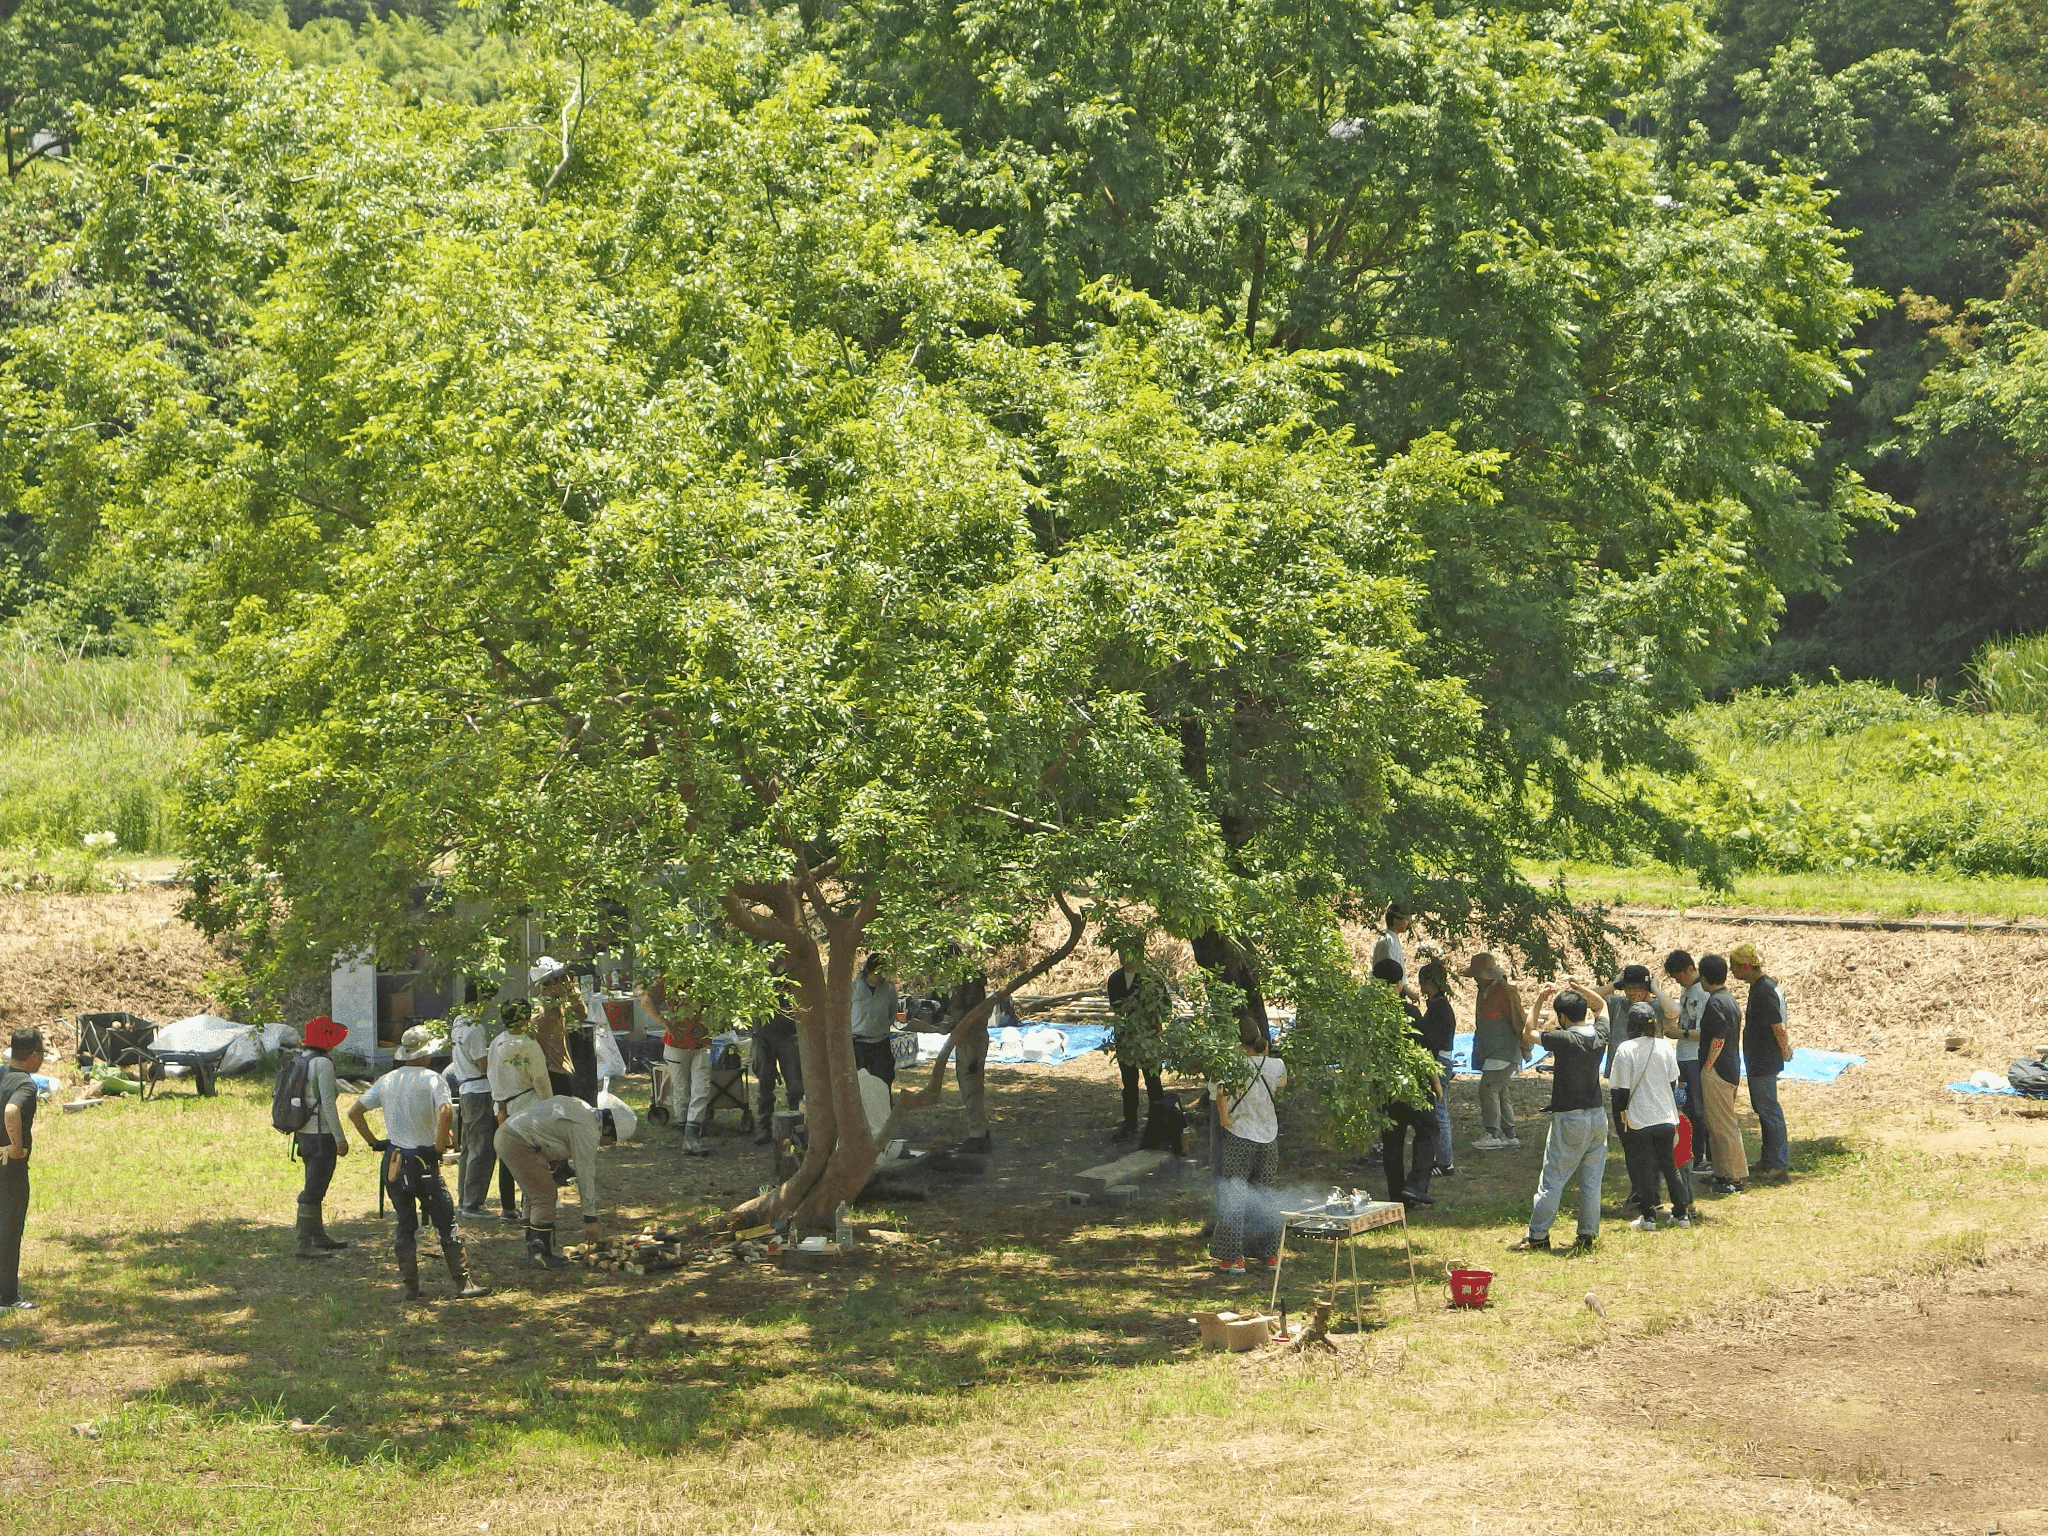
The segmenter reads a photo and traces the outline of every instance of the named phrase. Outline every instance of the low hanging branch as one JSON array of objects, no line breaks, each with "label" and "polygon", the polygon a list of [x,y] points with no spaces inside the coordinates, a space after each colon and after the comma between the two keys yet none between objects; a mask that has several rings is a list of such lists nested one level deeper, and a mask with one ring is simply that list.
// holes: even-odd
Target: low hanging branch
[{"label": "low hanging branch", "polygon": [[893,1138],[904,1114],[912,1110],[931,1107],[939,1101],[945,1070],[957,1039],[967,1030],[985,1027],[985,1021],[997,1003],[1011,997],[1018,989],[1053,969],[1073,952],[1086,929],[1086,917],[1071,906],[1064,893],[1055,893],[1055,901],[1070,925],[1070,932],[1060,946],[961,1017],[933,1062],[931,1076],[925,1087],[898,1097],[878,1142],[884,1143]]}]

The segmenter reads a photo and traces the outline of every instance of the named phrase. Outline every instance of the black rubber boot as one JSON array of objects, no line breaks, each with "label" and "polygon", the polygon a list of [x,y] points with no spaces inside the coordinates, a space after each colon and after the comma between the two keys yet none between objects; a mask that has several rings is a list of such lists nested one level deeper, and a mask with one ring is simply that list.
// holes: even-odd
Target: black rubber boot
[{"label": "black rubber boot", "polygon": [[567,1267],[570,1261],[565,1257],[555,1254],[553,1250],[554,1228],[528,1225],[526,1229],[527,1252],[530,1266],[553,1270]]},{"label": "black rubber boot", "polygon": [[403,1299],[408,1301],[420,1299],[423,1293],[419,1280],[418,1262],[416,1253],[403,1253],[396,1256],[403,1284]]},{"label": "black rubber boot", "polygon": [[490,1289],[473,1284],[466,1267],[466,1245],[461,1241],[443,1243],[443,1256],[458,1299],[474,1299],[491,1295]]},{"label": "black rubber boot", "polygon": [[324,1211],[320,1206],[312,1207],[315,1243],[319,1248],[330,1251],[345,1249],[350,1246],[347,1241],[334,1239],[326,1233],[324,1225]]},{"label": "black rubber boot", "polygon": [[330,1251],[319,1242],[319,1221],[317,1209],[300,1204],[298,1208],[296,1225],[297,1245],[294,1256],[301,1259],[325,1259],[332,1256]]}]

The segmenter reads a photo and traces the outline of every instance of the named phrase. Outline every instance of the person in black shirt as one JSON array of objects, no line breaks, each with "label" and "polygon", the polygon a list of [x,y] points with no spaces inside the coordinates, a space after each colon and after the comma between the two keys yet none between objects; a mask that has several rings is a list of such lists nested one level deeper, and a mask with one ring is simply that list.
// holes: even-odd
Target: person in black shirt
[{"label": "person in black shirt", "polygon": [[1729,974],[1749,987],[1741,1039],[1750,1105],[1759,1118],[1761,1147],[1755,1174],[1772,1181],[1781,1181],[1789,1173],[1789,1138],[1778,1094],[1779,1078],[1791,1056],[1783,997],[1777,983],[1764,972],[1761,954],[1752,943],[1736,945],[1728,955]]},{"label": "person in black shirt", "polygon": [[1741,1020],[1735,1001],[1727,990],[1728,963],[1723,955],[1703,955],[1698,964],[1700,981],[1708,996],[1700,1018],[1701,1076],[1711,1142],[1710,1154],[1715,1176],[1710,1188],[1716,1195],[1740,1192],[1749,1170],[1736,1110],[1736,1094],[1741,1075],[1740,1050]]},{"label": "person in black shirt", "polygon": [[[1442,1079],[1434,1073],[1428,1086],[1432,1105],[1426,1109],[1396,1098],[1383,1106],[1390,1123],[1382,1135],[1382,1149],[1390,1199],[1409,1207],[1436,1203],[1429,1193],[1439,1130],[1433,1103]],[[1372,977],[1393,989],[1408,1020],[1411,1037],[1428,1049],[1423,1013],[1400,994],[1404,971],[1398,961],[1383,958],[1373,963]],[[1413,1141],[1412,1169],[1407,1156],[1411,1136]]]},{"label": "person in black shirt", "polygon": [[39,1029],[22,1029],[12,1035],[8,1065],[0,1075],[0,1119],[4,1119],[4,1138],[0,1138],[0,1309],[27,1309],[36,1305],[19,1295],[19,1263],[30,1193],[29,1164],[33,1149],[33,1127],[39,1092],[33,1076],[44,1061],[44,1043]]},{"label": "person in black shirt", "polygon": [[1157,1113],[1164,1094],[1161,1072],[1165,1046],[1165,1027],[1172,1007],[1164,980],[1147,962],[1142,943],[1127,943],[1119,947],[1120,967],[1106,979],[1105,990],[1114,1022],[1113,1043],[1121,1077],[1122,1121],[1112,1139],[1121,1143],[1138,1136],[1138,1087],[1141,1075],[1145,1086],[1148,1120]]},{"label": "person in black shirt", "polygon": [[[1549,1250],[1549,1234],[1567,1185],[1576,1177],[1579,1188],[1579,1212],[1574,1254],[1590,1252],[1599,1231],[1601,1187],[1607,1158],[1608,1120],[1599,1082],[1606,1043],[1595,1022],[1606,1006],[1597,989],[1567,977],[1563,990],[1545,989],[1522,1032],[1524,1046],[1540,1042],[1553,1057],[1551,1124],[1546,1138],[1544,1160],[1527,1235],[1510,1246],[1512,1252]],[[1536,1033],[1536,1023],[1553,995],[1558,1028]]]}]

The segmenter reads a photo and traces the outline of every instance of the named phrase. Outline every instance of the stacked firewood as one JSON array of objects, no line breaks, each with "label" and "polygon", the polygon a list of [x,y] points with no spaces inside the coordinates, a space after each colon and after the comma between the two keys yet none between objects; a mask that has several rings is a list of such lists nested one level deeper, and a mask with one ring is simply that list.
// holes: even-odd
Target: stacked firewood
[{"label": "stacked firewood", "polygon": [[562,1251],[566,1256],[589,1264],[599,1270],[637,1275],[655,1274],[680,1268],[688,1261],[683,1246],[685,1240],[681,1234],[649,1228],[635,1233],[603,1237],[593,1242],[566,1246]]}]

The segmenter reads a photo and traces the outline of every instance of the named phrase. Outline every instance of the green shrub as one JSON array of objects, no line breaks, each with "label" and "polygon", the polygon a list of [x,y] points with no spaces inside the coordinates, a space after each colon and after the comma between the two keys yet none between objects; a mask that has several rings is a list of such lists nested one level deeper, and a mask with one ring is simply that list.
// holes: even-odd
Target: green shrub
[{"label": "green shrub", "polygon": [[1991,711],[2030,717],[2037,721],[2048,722],[2048,633],[2009,641],[1993,641],[1980,648],[1970,667],[1978,699]]}]

